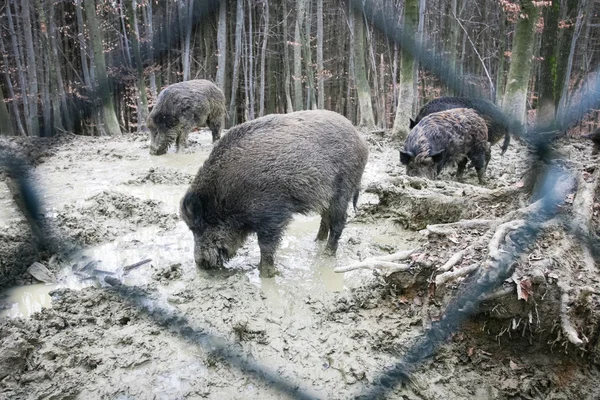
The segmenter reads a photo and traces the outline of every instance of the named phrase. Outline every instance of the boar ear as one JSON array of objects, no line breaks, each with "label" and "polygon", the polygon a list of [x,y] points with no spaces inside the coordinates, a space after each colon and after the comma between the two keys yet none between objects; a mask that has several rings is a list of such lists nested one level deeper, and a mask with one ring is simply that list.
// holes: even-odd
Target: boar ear
[{"label": "boar ear", "polygon": [[430,152],[430,155],[428,155],[432,158],[433,162],[437,164],[437,163],[441,162],[444,156],[445,150],[440,150],[436,152]]},{"label": "boar ear", "polygon": [[414,158],[414,155],[410,152],[400,150],[400,162],[405,165],[408,165],[410,161]]},{"label": "boar ear", "polygon": [[415,128],[413,127],[417,125],[416,121],[412,120],[414,119],[409,118],[409,127],[410,129]]},{"label": "boar ear", "polygon": [[182,200],[181,205],[181,210],[182,216],[186,222],[197,224],[201,220],[202,212],[202,204],[200,199],[198,195],[192,192],[187,192]]}]

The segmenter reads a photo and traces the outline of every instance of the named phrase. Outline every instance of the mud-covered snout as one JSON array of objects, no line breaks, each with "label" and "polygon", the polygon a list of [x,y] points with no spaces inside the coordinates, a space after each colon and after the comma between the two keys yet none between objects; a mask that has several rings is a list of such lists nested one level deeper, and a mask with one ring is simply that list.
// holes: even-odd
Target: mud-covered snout
[{"label": "mud-covered snout", "polygon": [[230,258],[230,254],[226,249],[218,247],[219,246],[211,243],[203,243],[201,238],[194,234],[195,247],[194,248],[194,256],[196,265],[199,269],[203,269],[207,270],[212,269],[219,269],[224,267],[224,263]]},{"label": "mud-covered snout", "polygon": [[163,155],[167,153],[168,144],[166,140],[166,136],[161,134],[155,126],[149,126],[150,144],[150,155]]}]

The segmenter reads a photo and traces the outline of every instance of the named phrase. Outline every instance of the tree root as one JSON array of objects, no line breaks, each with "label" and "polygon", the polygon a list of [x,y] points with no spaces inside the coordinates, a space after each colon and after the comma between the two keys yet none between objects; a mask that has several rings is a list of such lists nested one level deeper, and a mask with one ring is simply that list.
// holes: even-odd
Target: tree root
[{"label": "tree root", "polygon": [[457,279],[457,278],[466,276],[480,267],[479,263],[473,264],[466,267],[463,267],[457,270],[453,271],[446,272],[436,276],[435,281],[436,286],[438,286],[449,281]]},{"label": "tree root", "polygon": [[412,255],[418,251],[418,249],[413,249],[411,250],[398,252],[388,255],[369,258],[357,263],[342,267],[338,267],[334,269],[334,272],[339,273],[349,272],[350,271],[359,269],[380,270],[385,270],[384,276],[388,276],[395,272],[406,271],[412,267],[408,264],[402,264],[394,262],[408,259]]},{"label": "tree root", "polygon": [[568,314],[570,301],[569,291],[570,290],[563,285],[559,285],[561,292],[561,300],[560,313],[561,327],[565,335],[570,342],[576,346],[580,346],[584,344],[583,340],[580,339],[576,331],[571,322]]}]

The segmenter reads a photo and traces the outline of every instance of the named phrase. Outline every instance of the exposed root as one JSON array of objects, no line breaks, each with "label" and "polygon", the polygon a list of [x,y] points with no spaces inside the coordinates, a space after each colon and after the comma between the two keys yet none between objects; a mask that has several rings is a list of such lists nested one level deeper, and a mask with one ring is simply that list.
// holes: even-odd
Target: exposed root
[{"label": "exposed root", "polygon": [[460,251],[456,253],[443,265],[436,270],[439,272],[446,272],[450,270],[463,259],[464,256],[469,252],[471,248],[467,248]]},{"label": "exposed root", "polygon": [[[596,168],[596,170],[592,176],[591,183],[586,181],[583,173],[579,175],[578,188],[573,204],[573,215],[572,228],[580,232],[585,236],[589,236],[590,232],[590,227],[593,215],[594,195],[598,184],[600,173],[600,168]],[[592,272],[596,270],[594,258],[588,245],[582,242],[582,254],[584,263],[588,271]]]},{"label": "exposed root", "polygon": [[525,225],[525,220],[513,220],[502,224],[497,227],[488,245],[488,255],[489,259],[493,260],[497,260],[500,256],[500,247],[506,236],[509,232],[520,228]]},{"label": "exposed root", "polygon": [[454,280],[458,278],[463,277],[478,269],[481,264],[474,264],[467,266],[454,271],[444,273],[436,276],[435,281],[436,287],[446,282]]},{"label": "exposed root", "polygon": [[334,272],[339,273],[349,272],[350,271],[359,269],[380,270],[385,270],[383,274],[387,276],[395,272],[406,271],[412,267],[408,264],[402,264],[394,262],[408,259],[412,255],[419,249],[413,249],[411,250],[398,252],[388,255],[369,258],[357,263],[342,267],[338,267],[334,269]]},{"label": "exposed root", "polygon": [[502,287],[490,293],[489,293],[481,298],[482,301],[487,301],[501,298],[515,293],[515,287],[511,284],[510,286]]},{"label": "exposed root", "polygon": [[570,298],[567,288],[562,285],[559,285],[561,292],[561,301],[560,312],[561,326],[564,333],[568,340],[576,346],[580,346],[584,344],[584,343],[579,337],[576,331],[571,322],[568,314],[569,310]]},{"label": "exposed root", "polygon": [[471,229],[481,229],[488,228],[497,220],[474,219],[469,220],[461,220],[453,223],[428,225],[426,228],[427,233],[432,234],[430,233],[441,235],[448,235],[454,233],[456,228]]}]

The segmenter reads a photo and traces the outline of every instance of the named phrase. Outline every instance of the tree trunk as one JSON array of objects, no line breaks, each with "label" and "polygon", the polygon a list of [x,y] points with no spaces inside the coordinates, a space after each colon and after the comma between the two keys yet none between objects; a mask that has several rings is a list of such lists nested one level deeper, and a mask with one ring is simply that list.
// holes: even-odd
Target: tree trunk
[{"label": "tree trunk", "polygon": [[559,34],[556,69],[556,79],[554,88],[555,98],[555,104],[558,108],[563,92],[563,87],[565,80],[567,69],[568,61],[570,54],[571,45],[574,28],[576,24],[574,21],[578,14],[578,6],[579,0],[563,0],[564,5],[567,5],[561,11],[561,16],[558,18],[566,21],[566,26],[561,28]]},{"label": "tree trunk", "polygon": [[[27,60],[27,75],[28,87],[27,94],[29,105],[28,123],[27,124],[30,135],[40,136],[38,116],[38,85],[37,68],[35,52],[32,33],[32,23],[30,15],[30,9],[29,0],[22,0],[22,6],[23,28],[25,41]],[[21,89],[24,91],[24,87]]]},{"label": "tree trunk", "polygon": [[0,85],[0,135],[10,136],[14,136],[14,132],[10,117],[4,98],[3,89],[2,85]]},{"label": "tree trunk", "polygon": [[267,78],[265,73],[267,60],[266,57],[267,43],[269,31],[269,6],[268,1],[265,1],[264,4],[263,14],[264,18],[263,41],[261,51],[261,61],[260,80],[260,84],[259,117],[265,116],[265,92],[266,80]]},{"label": "tree trunk", "polygon": [[[50,48],[47,27],[48,29],[48,22],[46,18],[45,9],[42,0],[35,0],[35,6],[38,12],[39,29],[41,46],[42,68],[44,72],[43,76],[46,78],[41,81],[42,91],[42,111],[44,126],[44,136],[49,137],[53,135],[53,120],[56,127],[62,130],[63,129],[60,116],[60,112],[58,94],[57,88],[50,88],[50,85],[55,85],[57,78],[56,79],[55,65],[51,59]],[[50,94],[52,91],[52,97]]]},{"label": "tree trunk", "polygon": [[233,69],[232,87],[229,116],[231,121],[230,125],[237,125],[237,112],[236,108],[237,102],[237,92],[239,81],[240,60],[242,52],[242,31],[244,28],[244,0],[237,0],[236,19],[235,48],[234,68]]},{"label": "tree trunk", "polygon": [[311,3],[307,1],[305,12],[305,28],[302,34],[302,46],[304,55],[305,67],[307,79],[307,90],[308,92],[306,98],[306,109],[317,109],[314,80],[314,69],[312,59],[312,50],[310,45],[311,37]]},{"label": "tree trunk", "polygon": [[[69,132],[73,132],[73,123],[68,109],[66,92],[62,73],[61,60],[58,53],[58,33],[55,20],[55,14],[53,2],[50,2],[49,13],[50,37],[50,43],[52,50],[52,62],[55,67],[55,70],[57,82],[58,95],[60,103],[60,114],[66,126],[66,128]],[[57,103],[56,107],[58,107]]]},{"label": "tree trunk", "polygon": [[534,5],[532,0],[521,0],[521,12],[525,17],[518,20],[514,34],[511,59],[503,102],[503,108],[506,114],[514,120],[522,124],[526,121],[526,106],[527,92],[531,69],[534,43],[535,27],[538,16],[538,8]]},{"label": "tree trunk", "polygon": [[[409,119],[413,117],[412,111],[414,95],[414,85],[415,63],[413,57],[406,52],[402,52],[400,66],[400,82],[398,92],[398,104],[392,130],[392,135],[400,139],[404,139],[408,135],[409,129]],[[404,12],[404,29],[414,31],[418,23],[418,0],[406,0]]]},{"label": "tree trunk", "polygon": [[247,75],[249,79],[248,86],[248,95],[246,100],[249,101],[248,113],[248,117],[250,120],[254,119],[255,111],[255,92],[254,85],[255,81],[254,70],[254,64],[253,33],[253,0],[248,0],[248,35],[247,39],[248,45],[248,52],[247,56],[248,64],[248,68]]},{"label": "tree trunk", "polygon": [[[30,120],[28,116],[29,110],[29,101],[27,95],[25,71],[22,65],[23,65],[20,49],[17,39],[17,32],[15,31],[11,9],[10,2],[6,2],[6,11],[14,58],[17,69],[17,73],[19,78],[19,84],[21,92],[21,96],[23,103],[23,110],[25,118],[26,134],[32,135]],[[9,64],[4,64],[7,69]],[[3,55],[7,53],[3,50]],[[13,99],[15,99],[13,94]]]},{"label": "tree trunk", "polygon": [[144,24],[146,25],[146,41],[148,44],[148,48],[147,46],[148,53],[147,57],[150,68],[149,78],[150,82],[150,91],[153,99],[155,100],[157,96],[157,91],[156,76],[154,68],[155,64],[154,55],[154,42],[153,19],[153,15],[152,0],[147,1],[146,12],[142,12]]},{"label": "tree trunk", "polygon": [[372,103],[371,92],[366,73],[365,58],[365,33],[364,35],[365,24],[363,16],[361,13],[354,12],[355,21],[354,26],[354,47],[354,76],[359,106],[359,126],[370,128],[375,127]]},{"label": "tree trunk", "polygon": [[294,41],[294,78],[293,76],[294,84],[294,110],[303,110],[303,96],[302,73],[302,64],[301,55],[302,45],[301,30],[304,14],[305,0],[296,0],[296,15]]},{"label": "tree trunk", "polygon": [[[18,131],[21,136],[26,136],[26,132],[23,126],[21,119],[20,112],[19,108],[17,104],[16,98],[9,71],[8,56],[1,33],[0,34],[0,52],[2,53],[3,63],[4,68],[3,69],[6,84],[11,101],[12,108]],[[12,130],[12,124],[11,127]]]},{"label": "tree trunk", "polygon": [[558,24],[560,9],[560,0],[552,0],[552,5],[546,9],[544,21],[544,29],[541,40],[541,48],[540,55],[542,59],[539,83],[539,102],[538,121],[549,122],[555,119],[556,106],[555,89],[556,85],[557,45]]},{"label": "tree trunk", "polygon": [[194,0],[188,0],[187,8],[185,6],[185,27],[186,31],[183,58],[183,80],[186,81],[190,79],[190,58],[191,34],[193,22],[193,8]]},{"label": "tree trunk", "polygon": [[564,113],[569,102],[569,89],[573,64],[576,48],[576,43],[579,38],[583,24],[584,17],[583,15],[586,8],[586,0],[580,0],[578,4],[579,9],[573,33],[571,39],[570,48],[568,57],[564,54],[560,55],[566,59],[565,66],[563,79],[562,83],[561,96],[558,107],[558,118],[562,120],[565,116]]},{"label": "tree trunk", "polygon": [[293,108],[290,90],[290,81],[291,77],[290,66],[289,45],[288,36],[287,9],[287,0],[283,0],[283,35],[284,57],[284,91],[286,99],[286,112],[293,112]]},{"label": "tree trunk", "polygon": [[323,0],[317,0],[317,71],[318,93],[318,109],[325,109],[324,100],[324,71],[323,48],[323,37],[324,33],[323,22]]},{"label": "tree trunk", "polygon": [[91,0],[86,0],[84,3],[85,12],[93,50],[95,67],[98,83],[96,92],[100,100],[103,123],[104,133],[110,136],[121,134],[119,124],[117,119],[112,95],[110,91],[104,56],[102,36],[97,21],[95,1]]},{"label": "tree trunk", "polygon": [[218,66],[216,76],[216,84],[225,94],[226,86],[225,88],[226,83],[225,79],[226,69],[227,41],[227,0],[220,0],[218,27],[217,37],[218,55]]},{"label": "tree trunk", "polygon": [[138,93],[137,116],[137,132],[146,132],[146,121],[148,114],[148,104],[143,64],[141,59],[140,44],[139,38],[140,38],[137,15],[137,0],[131,0],[129,9],[130,19],[130,24],[132,24],[133,32],[131,36],[136,68],[138,77],[137,82]]}]

